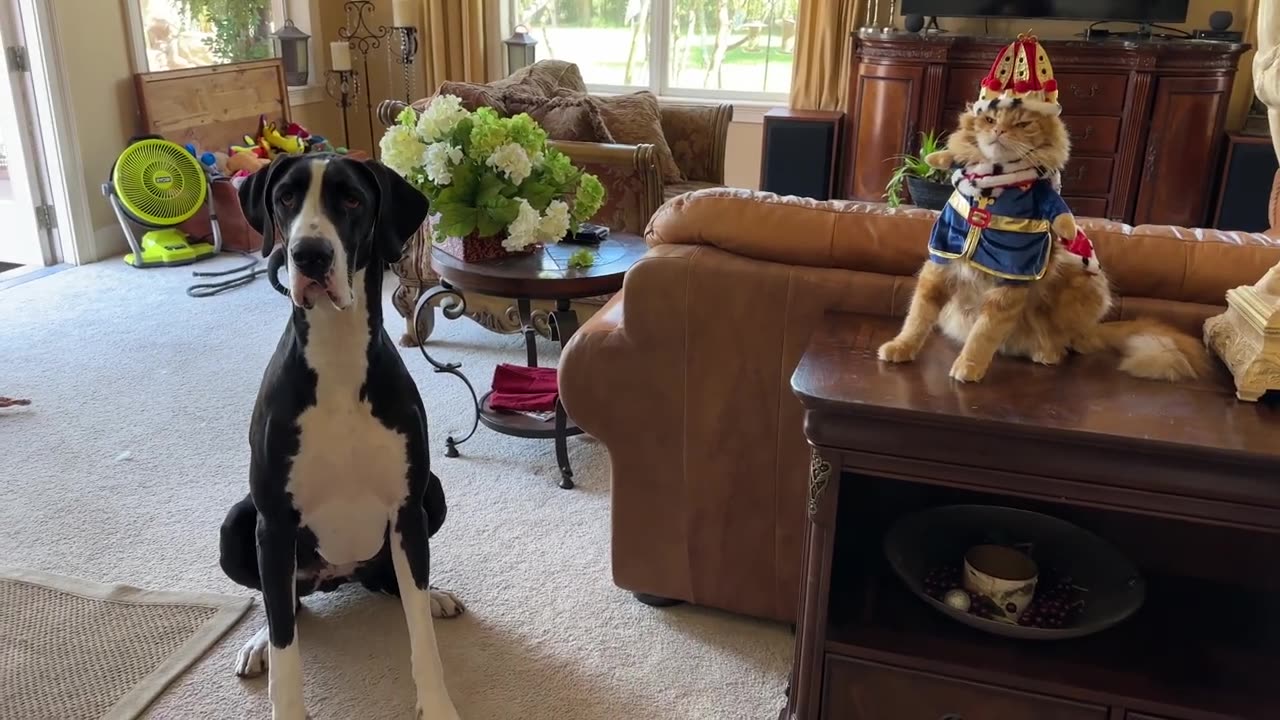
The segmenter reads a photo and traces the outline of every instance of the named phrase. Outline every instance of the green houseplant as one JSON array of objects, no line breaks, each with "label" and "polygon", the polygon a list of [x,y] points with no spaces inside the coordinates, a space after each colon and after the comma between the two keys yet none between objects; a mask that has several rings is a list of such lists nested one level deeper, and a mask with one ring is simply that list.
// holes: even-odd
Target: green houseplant
[{"label": "green houseplant", "polygon": [[898,207],[903,203],[903,186],[908,189],[911,199],[916,206],[939,211],[944,207],[952,192],[948,171],[934,168],[925,161],[926,156],[944,148],[942,137],[930,132],[921,133],[920,149],[917,153],[901,155],[891,158],[899,163],[886,187],[885,197],[890,207]]},{"label": "green houseplant", "polygon": [[596,214],[605,201],[605,190],[598,178],[575,167],[567,156],[548,144],[546,132],[526,113],[503,119],[492,108],[482,107],[472,112],[465,109],[456,95],[439,95],[420,113],[407,107],[380,140],[383,162],[418,188],[432,203],[428,227],[432,239],[452,254],[466,253],[465,260],[496,258],[508,253],[530,251],[538,245],[554,244]]}]

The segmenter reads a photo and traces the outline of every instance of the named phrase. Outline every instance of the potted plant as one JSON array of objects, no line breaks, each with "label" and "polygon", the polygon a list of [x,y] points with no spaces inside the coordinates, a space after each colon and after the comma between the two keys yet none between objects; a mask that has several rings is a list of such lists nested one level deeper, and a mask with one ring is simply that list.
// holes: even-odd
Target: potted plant
[{"label": "potted plant", "polygon": [[920,149],[917,154],[900,155],[895,158],[899,163],[886,187],[885,197],[890,207],[897,207],[903,203],[902,193],[903,185],[907,187],[912,201],[916,206],[929,209],[940,210],[944,208],[953,190],[949,180],[949,171],[933,168],[924,160],[928,155],[943,148],[942,138],[931,132],[921,133]]},{"label": "potted plant", "polygon": [[431,202],[431,215],[423,229],[449,253],[469,262],[500,258],[511,253],[530,252],[540,245],[556,243],[596,214],[605,201],[605,190],[597,177],[573,166],[568,157],[548,144],[546,132],[526,113],[503,119],[492,108],[482,107],[473,112],[465,109],[456,95],[439,95],[420,113],[407,107],[379,141],[383,162],[418,188]]}]

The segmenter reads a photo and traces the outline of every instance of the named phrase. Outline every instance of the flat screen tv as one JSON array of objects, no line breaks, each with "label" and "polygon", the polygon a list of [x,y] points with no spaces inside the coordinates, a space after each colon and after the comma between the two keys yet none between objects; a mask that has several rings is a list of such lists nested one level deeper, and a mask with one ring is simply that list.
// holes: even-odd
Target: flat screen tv
[{"label": "flat screen tv", "polygon": [[902,0],[900,13],[957,17],[992,17],[1127,21],[1145,23],[1186,22],[1189,0]]}]

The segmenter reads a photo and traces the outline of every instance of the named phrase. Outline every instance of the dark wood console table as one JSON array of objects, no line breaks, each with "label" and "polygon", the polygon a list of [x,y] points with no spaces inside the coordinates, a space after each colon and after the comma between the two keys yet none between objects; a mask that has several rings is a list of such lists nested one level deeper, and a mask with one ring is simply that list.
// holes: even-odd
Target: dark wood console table
[{"label": "dark wood console table", "polygon": [[[1117,373],[1113,356],[1073,357],[1059,369],[999,358],[982,384],[958,385],[946,376],[957,349],[936,336],[914,364],[895,366],[877,362],[874,349],[896,332],[899,321],[869,316],[830,315],[818,329],[792,380],[806,411],[805,432],[814,448],[804,575],[791,688],[784,718],[859,720],[1262,720],[1280,718],[1280,403],[1237,402],[1225,372],[1195,384],[1178,385],[1136,380]],[[881,547],[885,531],[905,512],[951,503],[999,504],[1040,511],[1074,522],[1109,540],[1140,567],[1148,584],[1147,600],[1137,614],[1112,629],[1078,640],[1033,642],[1002,639],[959,624],[912,595],[889,568]]]},{"label": "dark wood console table", "polygon": [[[1045,45],[1059,85],[1059,99],[1073,143],[1072,160],[1063,175],[1063,193],[1076,214],[1136,224],[1166,224],[1205,227],[1211,209],[1222,134],[1238,64],[1248,45],[1228,42],[1157,40],[1045,40]],[[848,100],[843,159],[843,198],[880,202],[894,166],[891,157],[918,150],[919,132],[954,130],[957,114],[978,97],[979,84],[999,52],[1013,38],[983,38],[955,35],[927,36],[911,33],[882,34],[866,30],[856,37]]]}]

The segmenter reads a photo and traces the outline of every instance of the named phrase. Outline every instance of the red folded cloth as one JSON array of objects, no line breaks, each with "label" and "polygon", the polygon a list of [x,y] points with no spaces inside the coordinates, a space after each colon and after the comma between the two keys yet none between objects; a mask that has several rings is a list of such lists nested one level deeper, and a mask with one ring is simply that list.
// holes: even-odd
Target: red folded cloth
[{"label": "red folded cloth", "polygon": [[547,412],[554,411],[558,397],[558,382],[555,368],[534,368],[510,364],[500,364],[495,369],[489,406],[495,410],[522,412]]}]

